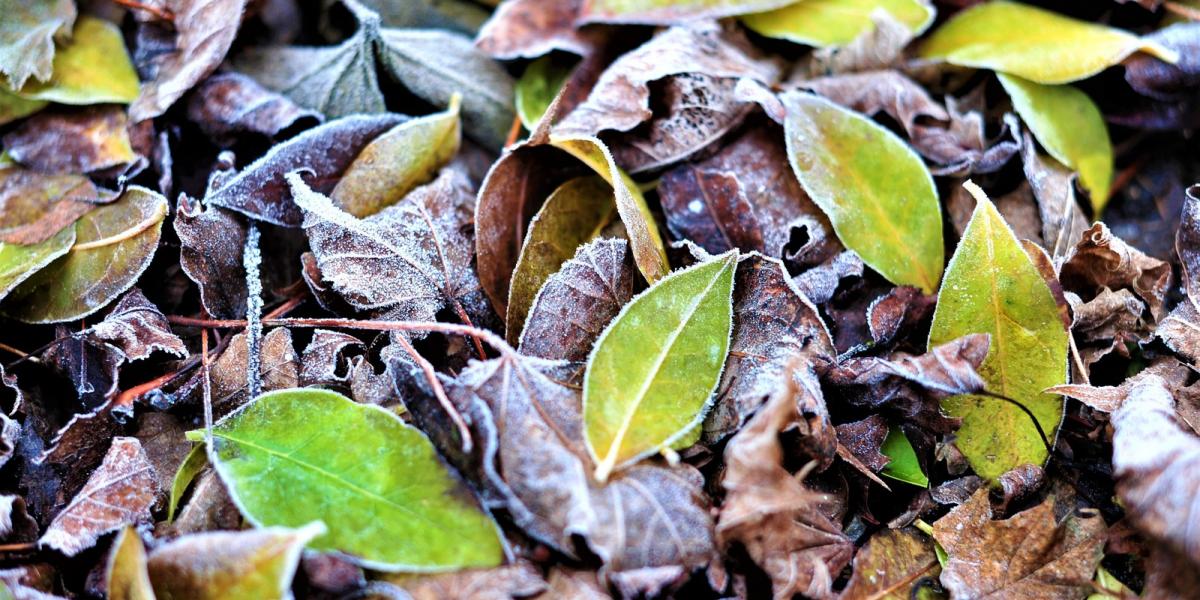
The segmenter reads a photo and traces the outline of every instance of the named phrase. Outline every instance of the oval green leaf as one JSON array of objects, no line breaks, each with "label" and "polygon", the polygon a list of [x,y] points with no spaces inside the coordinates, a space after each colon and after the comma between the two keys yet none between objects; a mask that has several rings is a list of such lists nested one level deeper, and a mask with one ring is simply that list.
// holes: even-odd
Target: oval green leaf
[{"label": "oval green leaf", "polygon": [[564,64],[554,55],[541,57],[529,65],[517,82],[514,89],[516,111],[526,129],[533,130],[563,86],[572,72],[573,67]]},{"label": "oval green leaf", "polygon": [[941,278],[944,258],[940,205],[931,175],[921,159],[896,135],[864,116],[809,93],[790,92],[780,96],[786,108],[785,134],[790,163],[804,189],[828,216],[841,241],[867,264],[896,285],[913,285],[930,294],[936,289]]},{"label": "oval green leaf", "polygon": [[1141,50],[1155,55],[1169,62],[1175,62],[1178,57],[1172,50],[1142,39],[1125,31],[1070,18],[1050,11],[1019,3],[1004,1],[992,1],[976,5],[959,13],[936,30],[921,49],[921,57],[929,59],[940,59],[955,65],[989,69],[1015,75],[1041,84],[1060,84],[1087,78],[1121,61],[1134,52]]},{"label": "oval green leaf", "polygon": [[19,95],[28,100],[40,100],[65,104],[84,105],[107,103],[130,103],[139,95],[139,82],[119,28],[106,20],[81,15],[76,22],[71,41],[58,49],[53,59],[53,75],[45,82],[31,80],[20,90]]},{"label": "oval green leaf", "polygon": [[0,242],[0,299],[4,298],[21,283],[55,260],[69,251],[75,240],[75,228],[67,227],[56,234],[48,240],[32,245],[19,245]]},{"label": "oval green leaf", "polygon": [[920,487],[929,487],[929,480],[922,470],[914,449],[904,432],[898,426],[890,425],[886,439],[880,449],[881,453],[891,459],[881,472],[885,476]]},{"label": "oval green leaf", "polygon": [[48,323],[76,320],[97,311],[131,287],[150,264],[158,245],[163,221],[168,211],[167,201],[159,194],[139,186],[130,186],[116,201],[93,209],[81,217],[74,225],[75,243],[68,252],[18,286],[5,301],[5,312],[14,318],[31,323]]},{"label": "oval green leaf", "polygon": [[602,230],[616,217],[612,187],[596,175],[571,179],[554,191],[531,221],[510,283],[506,321],[507,327],[506,335],[511,344],[516,345],[535,297],[548,277],[558,271],[565,262],[573,257],[578,247],[598,237]]},{"label": "oval green leaf", "polygon": [[588,359],[584,378],[583,407],[588,449],[596,463],[596,479],[604,481],[613,470],[672,445],[702,421],[718,384],[728,352],[732,327],[732,292],[738,252],[731,251],[703,263],[672,273],[630,301],[602,333]]},{"label": "oval green leaf", "polygon": [[[244,517],[258,527],[279,526],[298,527],[319,519],[329,530],[309,544],[312,549],[343,552],[363,566],[379,570],[433,571],[499,565],[504,555],[497,528],[489,516],[481,511],[463,484],[443,465],[426,436],[379,406],[358,404],[334,392],[316,389],[290,389],[266,393],[213,426],[210,458]],[[203,439],[203,432],[189,432],[189,438]]]},{"label": "oval green leaf", "polygon": [[1098,106],[1083,92],[1069,85],[1045,85],[1032,82],[1016,76],[997,73],[998,77],[1011,99],[1015,109],[1038,141],[1055,159],[1079,173],[1080,182],[1088,191],[1095,214],[1099,214],[1105,206],[1113,173],[1113,151],[1105,123]]},{"label": "oval green leaf", "polygon": [[760,35],[818,47],[834,47],[847,45],[875,26],[871,16],[876,10],[884,10],[900,23],[906,26],[914,35],[919,34],[929,27],[936,14],[932,6],[922,0],[803,0],[782,8],[771,11],[743,16],[741,20],[746,26]]},{"label": "oval green leaf", "polygon": [[345,211],[359,218],[367,217],[399,201],[413,189],[431,181],[442,167],[456,155],[461,143],[460,110],[460,95],[454,94],[446,111],[406,121],[381,135],[363,149],[343,174],[341,179],[330,195],[331,199]]},{"label": "oval green leaf", "polygon": [[198,444],[193,446],[177,470],[173,478],[168,501],[168,511],[166,519],[167,523],[171,523],[184,493],[198,474],[208,463],[207,453],[204,444]]},{"label": "oval green leaf", "polygon": [[[1066,382],[1068,337],[1049,287],[1000,214],[979,188],[969,181],[964,185],[976,197],[977,205],[950,264],[939,293],[929,339],[929,349],[973,332],[991,334],[991,349],[978,370],[991,392],[1018,401],[1033,413],[1052,443],[1063,414],[1063,402],[1060,396],[1043,393],[1043,389]],[[941,405],[950,414],[963,419],[956,443],[978,475],[993,481],[1003,473],[1025,463],[1040,465],[1048,458],[1047,448],[1029,416],[1016,405],[986,396],[964,395],[945,399]]]}]

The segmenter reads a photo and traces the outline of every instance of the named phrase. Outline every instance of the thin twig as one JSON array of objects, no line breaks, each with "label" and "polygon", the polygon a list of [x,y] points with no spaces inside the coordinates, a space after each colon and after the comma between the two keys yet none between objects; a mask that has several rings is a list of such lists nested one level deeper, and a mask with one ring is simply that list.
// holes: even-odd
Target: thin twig
[{"label": "thin twig", "polygon": [[175,18],[174,13],[168,9],[145,4],[136,0],[112,0],[117,4],[122,5],[128,8],[144,11],[153,15],[158,19],[173,22]]},{"label": "thin twig", "polygon": [[[462,322],[467,326],[474,327],[473,323],[463,307],[456,299],[453,304],[456,312]],[[474,343],[478,355],[481,360],[486,360],[487,356],[482,344],[481,340],[478,336],[472,335],[471,337]]]},{"label": "thin twig", "polygon": [[522,129],[522,123],[520,117],[516,116],[514,119],[508,135],[504,145],[505,148],[509,147],[516,143]]},{"label": "thin twig", "polygon": [[21,350],[12,346],[0,342],[0,349],[14,354],[24,359],[28,357],[28,353]]},{"label": "thin twig", "polygon": [[465,454],[473,449],[473,443],[469,428],[458,410],[449,399],[440,383],[432,366],[411,344],[404,336],[394,336],[399,344],[420,367],[433,390],[435,396],[459,431],[462,442],[462,450]]},{"label": "thin twig", "polygon": [[[208,353],[208,328],[201,328],[201,335],[202,400],[205,431],[205,439],[206,449],[209,453],[213,452],[212,433],[213,416],[211,392],[210,371],[210,365]],[[202,312],[207,317],[207,311]]]},{"label": "thin twig", "polygon": [[1168,1],[1163,4],[1165,9],[1178,15],[1193,21],[1200,21],[1200,9],[1175,2]]}]

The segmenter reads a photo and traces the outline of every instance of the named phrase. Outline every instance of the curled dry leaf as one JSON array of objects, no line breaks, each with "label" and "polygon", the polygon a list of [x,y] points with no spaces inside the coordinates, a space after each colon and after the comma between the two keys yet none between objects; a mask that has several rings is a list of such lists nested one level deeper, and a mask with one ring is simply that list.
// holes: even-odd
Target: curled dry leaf
[{"label": "curled dry leaf", "polygon": [[1042,225],[1041,235],[1044,247],[1054,261],[1061,262],[1069,255],[1075,242],[1081,238],[1089,225],[1076,200],[1074,181],[1075,175],[1053,159],[1039,155],[1029,135],[1025,134],[1021,152],[1024,173],[1029,182],[1037,202]]},{"label": "curled dry leaf", "polygon": [[206,206],[204,202],[181,193],[173,225],[180,242],[180,268],[198,286],[202,305],[215,318],[237,318],[245,315],[247,292],[242,275],[241,253],[245,243],[247,227],[244,221],[232,212],[215,206]]},{"label": "curled dry leaf", "polygon": [[57,110],[44,111],[26,120],[18,127],[3,137],[5,151],[17,162],[40,172],[57,174],[90,173],[134,162],[137,157],[132,148],[127,130],[128,122],[122,107],[107,105],[67,111]]},{"label": "curled dry leaf", "polygon": [[1188,298],[1193,305],[1200,305],[1200,186],[1192,186],[1187,189],[1179,227],[1176,232],[1175,245],[1176,252],[1182,267],[1183,281]]},{"label": "curled dry leaf", "polygon": [[1103,288],[1114,290],[1128,289],[1145,301],[1155,321],[1163,315],[1165,294],[1171,278],[1171,269],[1168,263],[1145,254],[1114,235],[1104,223],[1097,222],[1084,232],[1070,255],[1062,265],[1059,276],[1065,289],[1080,294],[1084,299],[1089,299]]},{"label": "curled dry leaf", "polygon": [[204,133],[226,146],[231,145],[241,136],[248,134],[258,134],[272,140],[287,136],[288,132],[297,129],[304,129],[321,122],[323,118],[319,113],[301,107],[282,95],[268,90],[246,75],[234,72],[225,72],[208,77],[192,91],[187,102],[188,118],[199,126]]},{"label": "curled dry leaf", "polygon": [[144,295],[139,288],[133,288],[119,300],[101,322],[85,330],[82,336],[108,344],[119,349],[123,356],[123,361],[133,361],[145,359],[157,350],[183,358],[187,357],[188,351],[182,340],[172,332],[165,316]]},{"label": "curled dry leaf", "polygon": [[312,339],[301,355],[300,384],[304,386],[344,383],[348,380],[352,366],[352,353],[362,354],[366,349],[362,341],[355,337],[345,333],[328,330],[318,329],[313,332]]},{"label": "curled dry leaf", "polygon": [[1013,133],[1007,124],[995,139],[986,137],[983,117],[980,112],[973,110],[960,110],[958,101],[951,97],[946,97],[946,108],[949,119],[948,123],[923,124],[919,122],[913,125],[910,135],[913,146],[921,155],[942,166],[933,170],[935,174],[964,176],[970,173],[991,173],[999,170],[1020,150],[1020,141],[1005,139]]},{"label": "curled dry leaf", "polygon": [[1171,63],[1151,55],[1137,54],[1126,60],[1125,80],[1140,94],[1162,100],[1173,100],[1185,97],[1200,84],[1200,24],[1192,23],[1177,23],[1147,35],[1146,39],[1177,53],[1179,60]]}]

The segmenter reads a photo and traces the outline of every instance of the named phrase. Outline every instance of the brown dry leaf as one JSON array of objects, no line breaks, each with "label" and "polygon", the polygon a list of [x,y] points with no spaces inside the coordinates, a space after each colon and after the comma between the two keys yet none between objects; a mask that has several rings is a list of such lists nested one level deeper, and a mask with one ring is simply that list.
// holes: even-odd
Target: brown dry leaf
[{"label": "brown dry leaf", "polygon": [[1006,520],[994,520],[987,490],[981,489],[967,501],[933,524],[934,537],[948,555],[941,577],[942,584],[956,597],[987,598],[1020,597],[1054,599],[1076,599],[1091,590],[1090,582],[1103,554],[1106,527],[1099,515],[1081,516],[1070,515],[1056,523],[1053,501],[1049,499]]},{"label": "brown dry leaf", "polygon": [[476,47],[494,58],[505,60],[524,58],[536,58],[557,50],[583,55],[589,54],[592,49],[593,42],[586,33],[577,29],[576,24],[582,0],[562,0],[548,3],[541,0],[507,0],[498,6],[492,15],[479,30],[475,42]]},{"label": "brown dry leaf", "polygon": [[853,422],[837,425],[836,428],[839,445],[851,454],[859,462],[873,472],[877,472],[883,469],[891,459],[879,452],[888,434],[888,425],[885,419],[879,414],[874,414],[867,418]]},{"label": "brown dry leaf", "polygon": [[300,386],[324,385],[337,385],[347,383],[359,358],[366,350],[365,344],[355,336],[335,331],[319,329],[313,331],[312,339],[303,351],[300,361]]},{"label": "brown dry leaf", "polygon": [[125,111],[114,104],[75,109],[44,111],[24,121],[15,129],[2,137],[5,150],[17,162],[41,172],[56,174],[90,173],[132,163],[137,157],[130,144]]},{"label": "brown dry leaf", "polygon": [[1176,232],[1175,246],[1177,255],[1182,266],[1184,288],[1192,305],[1200,304],[1200,185],[1193,185],[1187,189],[1179,226]]},{"label": "brown dry leaf", "polygon": [[154,470],[136,438],[118,437],[113,439],[112,444],[100,466],[92,474],[87,483],[67,506],[56,516],[37,543],[71,557],[94,545],[101,536],[127,525],[139,523],[150,519],[150,511],[159,491]]},{"label": "brown dry leaf", "polygon": [[904,75],[894,70],[882,70],[829,76],[805,81],[802,85],[838,104],[869,116],[884,112],[898,122],[911,137],[916,123],[921,117],[940,121],[950,121],[950,116],[943,106],[934,101],[922,87]]},{"label": "brown dry leaf", "polygon": [[106,344],[119,350],[122,363],[145,359],[155,352],[163,352],[185,359],[189,354],[182,340],[172,332],[166,317],[135,287],[121,297],[101,322],[83,331],[80,335],[92,341]]},{"label": "brown dry leaf", "polygon": [[415,574],[385,575],[383,580],[401,587],[414,600],[508,600],[538,595],[547,588],[537,567],[527,562],[518,562],[489,569],[468,569],[442,574]]},{"label": "brown dry leaf", "polygon": [[85,177],[74,175],[48,175],[17,167],[0,169],[0,242],[25,245],[43,242],[51,238],[61,230],[71,225],[100,201],[99,193],[94,184]]},{"label": "brown dry leaf", "polygon": [[1080,239],[1089,225],[1076,199],[1075,186],[1076,175],[1051,157],[1039,155],[1030,135],[1025,132],[1021,152],[1024,174],[1028,180],[1037,201],[1042,228],[1041,233],[1042,245],[1054,261],[1064,260],[1069,254],[1075,241]]},{"label": "brown dry leaf", "polygon": [[812,53],[806,64],[802,62],[794,69],[793,76],[808,72],[809,76],[834,75],[864,71],[876,71],[890,68],[900,62],[905,48],[913,38],[912,30],[885,10],[876,10],[871,15],[871,21],[875,26],[863,32],[851,42],[843,46],[830,46],[818,49]]},{"label": "brown dry leaf", "polygon": [[920,579],[937,576],[939,568],[932,540],[913,528],[900,529],[887,529],[875,534],[857,554],[853,562],[853,573],[839,600],[902,600],[919,596],[916,591]]},{"label": "brown dry leaf", "polygon": [[997,171],[1019,152],[1021,145],[1018,139],[1006,139],[1015,133],[1007,125],[993,141],[985,136],[983,116],[976,110],[959,110],[959,101],[947,96],[946,107],[949,118],[949,123],[915,124],[909,138],[913,146],[921,155],[940,166],[930,170],[935,175],[949,175],[964,176],[971,173],[991,173]]},{"label": "brown dry leaf", "polygon": [[[211,396],[215,419],[219,418],[249,401],[247,390],[247,360],[248,349],[245,333],[238,333],[231,340],[225,351],[211,364]],[[269,330],[262,338],[261,347],[260,372],[263,392],[299,386],[298,358],[293,347],[291,333],[286,327]],[[202,375],[198,372],[175,392],[182,402],[199,405],[202,394],[201,386]]]},{"label": "brown dry leaf", "polygon": [[241,528],[242,524],[241,514],[229,495],[227,490],[215,471],[209,469],[198,476],[190,494],[190,498],[178,513],[174,521],[161,530],[168,536],[176,537],[194,533],[218,530],[236,530]]},{"label": "brown dry leaf", "polygon": [[198,286],[202,305],[214,318],[239,318],[246,314],[247,291],[243,276],[242,255],[247,233],[247,226],[242,218],[227,210],[214,206],[206,206],[202,201],[180,194],[174,221],[174,229],[180,241],[180,268]]},{"label": "brown dry leaf", "polygon": [[138,416],[138,428],[134,435],[140,442],[147,458],[154,468],[159,490],[163,492],[170,492],[175,474],[191,450],[194,444],[186,439],[184,428],[176,417],[168,413],[158,412],[144,412]]},{"label": "brown dry leaf", "polygon": [[892,289],[872,302],[867,311],[867,324],[873,340],[878,344],[887,344],[910,333],[932,316],[936,301],[934,297],[923,294],[919,289],[909,286],[901,286]]},{"label": "brown dry leaf", "polygon": [[1171,277],[1171,268],[1168,263],[1145,254],[1129,245],[1111,233],[1106,225],[1098,222],[1085,231],[1060,269],[1060,280],[1067,291],[1075,292],[1088,301],[1104,288],[1113,290],[1128,289],[1146,303],[1155,322],[1163,316],[1164,299]]},{"label": "brown dry leaf", "polygon": [[599,581],[595,572],[582,570],[577,570],[560,567],[554,567],[547,578],[548,590],[543,594],[537,600],[555,600],[561,598],[570,598],[576,600],[612,600],[607,590]]},{"label": "brown dry leaf", "polygon": [[1173,311],[1159,323],[1154,333],[1155,337],[1161,339],[1169,349],[1182,358],[1195,365],[1200,365],[1200,313],[1190,300],[1179,303]]},{"label": "brown dry leaf", "polygon": [[1089,367],[1109,354],[1114,352],[1129,359],[1128,345],[1148,340],[1156,330],[1142,318],[1147,305],[1127,288],[1115,292],[1103,287],[1098,295],[1084,303],[1075,293],[1068,293],[1066,297],[1071,304],[1073,319],[1070,330],[1073,336],[1084,366]]},{"label": "brown dry leaf", "polygon": [[263,87],[249,77],[238,73],[228,72],[214,75],[206,79],[194,88],[187,103],[188,119],[199,126],[204,133],[222,145],[229,146],[246,134],[257,134],[272,140],[288,137],[288,133],[313,126],[323,121],[323,116],[314,111],[300,107],[286,97]]},{"label": "brown dry leaf", "polygon": [[705,19],[713,19],[750,13],[768,11],[789,4],[791,0],[684,0],[672,2],[651,1],[631,2],[620,0],[588,0],[584,5],[579,18],[580,23],[605,23],[663,25]]}]

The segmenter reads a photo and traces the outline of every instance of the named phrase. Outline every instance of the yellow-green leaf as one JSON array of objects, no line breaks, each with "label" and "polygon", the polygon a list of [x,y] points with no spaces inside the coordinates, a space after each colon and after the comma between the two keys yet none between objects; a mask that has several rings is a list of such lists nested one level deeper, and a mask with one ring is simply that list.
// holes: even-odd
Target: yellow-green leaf
[{"label": "yellow-green leaf", "polygon": [[207,455],[203,444],[196,444],[189,452],[178,468],[173,478],[169,496],[168,509],[166,520],[168,523],[172,522],[180,500],[196,476],[208,463]]},{"label": "yellow-green leaf", "polygon": [[0,125],[7,123],[34,113],[40,110],[50,103],[42,100],[32,100],[26,99],[8,91],[0,85]]},{"label": "yellow-green leaf", "polygon": [[[965,185],[978,202],[952,260],[939,293],[929,339],[930,348],[971,333],[988,333],[991,337],[990,351],[978,370],[991,392],[1015,400],[1032,411],[1051,442],[1064,413],[1061,396],[1043,393],[1043,389],[1066,382],[1068,338],[1051,291],[1001,215],[978,187],[969,181]],[[1027,463],[1041,465],[1048,456],[1046,446],[1029,416],[1017,406],[989,396],[963,395],[945,399],[941,405],[951,415],[963,418],[956,443],[978,475],[993,480],[1012,468]]]},{"label": "yellow-green leaf", "polygon": [[998,77],[1011,99],[1014,107],[1038,141],[1054,158],[1078,172],[1083,187],[1088,190],[1095,213],[1100,214],[1106,202],[1113,172],[1113,151],[1105,123],[1098,107],[1085,93],[1069,85],[1045,85],[1032,82],[1016,76],[997,73]]},{"label": "yellow-green leaf", "polygon": [[942,60],[960,66],[990,69],[1019,76],[1038,83],[1049,84],[1067,83],[1089,77],[1119,62],[1136,51],[1145,51],[1172,63],[1178,58],[1175,52],[1122,30],[1074,19],[1043,9],[1015,2],[991,1],[964,10],[934,31],[921,49],[922,58]]},{"label": "yellow-green leaf", "polygon": [[147,559],[144,545],[136,530],[128,525],[114,539],[106,567],[107,594],[108,600],[156,600],[147,571]]},{"label": "yellow-green leaf", "polygon": [[53,59],[53,73],[48,81],[43,82],[31,80],[20,90],[19,95],[28,100],[40,100],[68,104],[84,105],[104,103],[130,103],[138,96],[139,82],[119,28],[105,20],[81,15],[76,22],[71,42],[59,48]]},{"label": "yellow-green leaf", "polygon": [[583,407],[588,449],[596,462],[596,478],[603,481],[612,470],[670,446],[700,423],[710,404],[728,352],[732,327],[732,292],[738,252],[732,251],[669,275],[632,300],[601,334],[588,360],[584,378]]},{"label": "yellow-green leaf", "polygon": [[509,289],[506,323],[508,342],[516,345],[535,297],[548,277],[559,270],[563,263],[572,258],[579,246],[596,238],[615,216],[612,187],[596,175],[571,179],[554,191],[530,223]]},{"label": "yellow-green leaf", "polygon": [[367,217],[397,202],[415,188],[432,180],[440,168],[450,161],[457,153],[461,143],[460,110],[460,95],[454,94],[446,111],[410,120],[400,124],[378,137],[363,149],[343,174],[341,179],[330,195],[331,199],[345,211],[359,218]]},{"label": "yellow-green leaf", "polygon": [[891,459],[881,472],[884,475],[900,481],[921,487],[929,487],[929,480],[921,469],[917,456],[908,438],[898,426],[890,425],[886,439],[880,449],[881,453]]},{"label": "yellow-green leaf", "polygon": [[765,36],[818,47],[841,46],[848,44],[875,26],[871,16],[877,10],[884,10],[916,35],[924,31],[932,22],[935,16],[934,8],[923,0],[802,0],[790,5],[771,11],[743,16],[741,20],[750,29]]},{"label": "yellow-green leaf", "polygon": [[529,65],[515,85],[514,92],[516,111],[524,126],[532,132],[572,72],[572,67],[564,64],[554,55],[541,57]]},{"label": "yellow-green leaf", "polygon": [[896,135],[864,116],[809,93],[789,92],[780,97],[786,107],[785,134],[790,163],[804,189],[828,216],[841,241],[867,264],[896,285],[913,285],[930,294],[936,289],[941,278],[944,259],[941,210],[932,177],[921,159]]},{"label": "yellow-green leaf", "polygon": [[18,285],[61,256],[68,252],[75,240],[75,228],[67,227],[56,234],[48,240],[32,245],[22,245],[0,242],[0,299],[4,298]]},{"label": "yellow-green leaf", "polygon": [[648,282],[653,283],[665,276],[669,270],[668,262],[662,239],[653,216],[639,187],[626,173],[617,166],[610,152],[601,140],[592,136],[563,136],[551,135],[551,144],[569,153],[584,162],[613,187],[615,205],[628,234],[638,268]]}]

